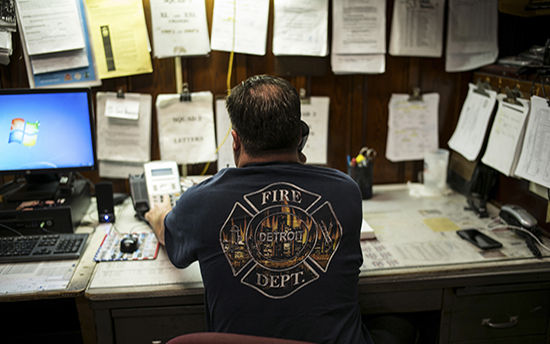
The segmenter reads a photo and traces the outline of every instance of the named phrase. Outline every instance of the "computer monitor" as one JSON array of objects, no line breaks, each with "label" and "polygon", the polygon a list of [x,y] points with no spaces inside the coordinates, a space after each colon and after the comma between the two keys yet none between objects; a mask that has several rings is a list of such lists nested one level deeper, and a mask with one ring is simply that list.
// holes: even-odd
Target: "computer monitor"
[{"label": "computer monitor", "polygon": [[58,175],[71,172],[92,170],[96,169],[95,134],[94,119],[91,90],[87,88],[64,88],[60,89],[0,89],[0,175],[24,175],[27,179],[27,184],[35,182],[34,187],[40,187],[41,180],[45,180],[44,175]]}]

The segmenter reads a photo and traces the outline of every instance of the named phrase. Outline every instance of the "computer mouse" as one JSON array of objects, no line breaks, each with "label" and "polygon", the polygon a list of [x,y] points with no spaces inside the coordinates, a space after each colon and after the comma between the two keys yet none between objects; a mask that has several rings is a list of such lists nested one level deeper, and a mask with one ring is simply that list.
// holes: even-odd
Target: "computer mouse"
[{"label": "computer mouse", "polygon": [[120,242],[120,251],[124,253],[132,253],[138,249],[139,245],[139,241],[137,237],[132,235],[131,235],[124,237]]}]

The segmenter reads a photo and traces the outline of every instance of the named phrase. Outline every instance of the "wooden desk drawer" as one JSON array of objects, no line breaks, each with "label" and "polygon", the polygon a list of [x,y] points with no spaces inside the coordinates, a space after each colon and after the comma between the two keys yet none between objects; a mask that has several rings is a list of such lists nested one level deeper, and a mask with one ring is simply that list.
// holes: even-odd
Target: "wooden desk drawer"
[{"label": "wooden desk drawer", "polygon": [[198,305],[194,306],[182,306],[160,307],[116,309],[111,311],[115,336],[117,344],[156,343],[163,343],[179,335],[196,332],[206,331],[206,322],[205,318],[204,305]]},{"label": "wooden desk drawer", "polygon": [[451,316],[450,331],[450,342],[469,340],[495,339],[500,338],[533,335],[546,335],[550,316],[550,291],[546,290],[530,291],[462,296],[453,297]]}]

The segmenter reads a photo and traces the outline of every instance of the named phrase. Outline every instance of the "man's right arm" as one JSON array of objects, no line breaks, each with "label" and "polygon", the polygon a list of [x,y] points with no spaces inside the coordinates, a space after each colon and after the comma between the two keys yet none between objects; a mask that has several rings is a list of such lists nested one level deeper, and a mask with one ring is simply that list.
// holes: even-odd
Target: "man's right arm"
[{"label": "man's right arm", "polygon": [[169,195],[164,195],[161,203],[156,205],[151,209],[144,215],[145,218],[149,223],[159,242],[163,245],[165,245],[165,234],[164,236],[165,229],[164,224],[164,220],[167,215],[172,209]]}]

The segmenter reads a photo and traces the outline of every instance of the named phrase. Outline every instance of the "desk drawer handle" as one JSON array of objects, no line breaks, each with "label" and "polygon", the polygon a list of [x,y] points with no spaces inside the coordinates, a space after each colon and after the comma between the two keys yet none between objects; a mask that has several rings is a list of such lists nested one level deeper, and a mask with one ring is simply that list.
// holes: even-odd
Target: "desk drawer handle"
[{"label": "desk drawer handle", "polygon": [[511,316],[509,322],[507,323],[492,323],[490,318],[484,319],[482,319],[482,325],[488,326],[492,328],[503,329],[512,327],[518,324],[518,316]]}]

